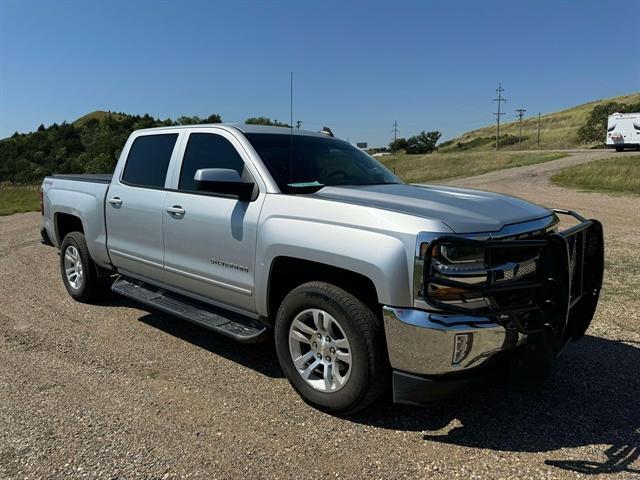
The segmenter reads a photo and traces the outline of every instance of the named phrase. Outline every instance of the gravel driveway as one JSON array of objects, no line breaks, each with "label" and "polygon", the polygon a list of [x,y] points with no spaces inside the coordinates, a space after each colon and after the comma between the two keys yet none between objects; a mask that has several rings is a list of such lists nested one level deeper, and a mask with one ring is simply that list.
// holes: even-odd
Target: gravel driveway
[{"label": "gravel driveway", "polygon": [[3,303],[0,313],[0,479],[37,478],[354,478],[511,478],[640,477],[640,248],[640,198],[575,192],[550,186],[547,176],[567,164],[592,160],[602,152],[585,152],[544,164],[502,171],[449,183],[507,192],[547,205],[571,208],[604,221],[607,246],[607,275],[605,292],[594,323],[583,340],[568,347],[544,389],[532,392],[508,386],[494,386],[446,405],[429,408],[409,408],[382,401],[367,412],[349,419],[333,418],[304,405],[281,375],[272,345],[241,345],[200,328],[113,296],[101,305],[77,305],[67,294],[59,277],[57,251],[39,244],[39,213],[0,217],[0,287]]}]

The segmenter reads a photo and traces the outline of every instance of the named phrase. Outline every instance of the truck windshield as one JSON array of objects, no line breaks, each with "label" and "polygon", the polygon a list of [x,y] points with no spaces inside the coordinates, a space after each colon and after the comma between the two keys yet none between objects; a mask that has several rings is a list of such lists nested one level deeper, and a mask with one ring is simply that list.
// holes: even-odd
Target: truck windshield
[{"label": "truck windshield", "polygon": [[330,137],[258,133],[245,134],[261,158],[282,192],[287,193],[318,190],[325,186],[393,184],[403,183],[402,181],[369,155],[345,141]]}]

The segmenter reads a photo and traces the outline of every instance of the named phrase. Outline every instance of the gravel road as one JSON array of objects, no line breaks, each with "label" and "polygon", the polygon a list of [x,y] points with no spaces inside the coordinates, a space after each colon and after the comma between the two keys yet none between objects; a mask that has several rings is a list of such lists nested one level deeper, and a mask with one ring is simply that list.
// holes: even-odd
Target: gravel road
[{"label": "gravel road", "polygon": [[569,164],[592,160],[603,153],[586,151],[549,163],[456,180],[452,184],[507,192],[550,206],[573,208],[604,221],[607,245],[607,276],[603,300],[586,338],[567,348],[543,390],[531,392],[510,386],[494,386],[439,407],[409,408],[382,401],[367,412],[348,419],[335,418],[305,406],[281,375],[272,345],[240,345],[197,327],[114,296],[101,305],[80,305],[69,298],[59,277],[57,251],[39,244],[39,213],[0,217],[0,290],[4,302],[0,311],[0,478],[103,478],[107,479],[162,478],[453,478],[640,478],[640,264],[640,198],[575,192],[548,185],[549,174]]}]

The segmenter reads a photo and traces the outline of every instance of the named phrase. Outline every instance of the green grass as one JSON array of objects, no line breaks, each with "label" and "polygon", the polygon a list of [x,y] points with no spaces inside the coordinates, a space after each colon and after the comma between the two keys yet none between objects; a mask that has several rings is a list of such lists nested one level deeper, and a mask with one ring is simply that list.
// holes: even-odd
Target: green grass
[{"label": "green grass", "polygon": [[[629,95],[599,100],[557,112],[541,115],[541,137],[540,146],[537,145],[537,126],[538,122],[537,113],[530,109],[522,123],[522,142],[505,146],[501,148],[509,151],[535,149],[555,149],[582,148],[586,146],[579,143],[577,135],[578,130],[585,122],[593,107],[599,104],[608,102],[635,103],[640,101],[640,92]],[[466,133],[448,142],[446,146],[441,148],[441,152],[454,152],[464,150],[491,150],[495,144],[493,138],[496,132],[495,123],[486,127]],[[501,123],[501,136],[519,137],[519,121]],[[514,117],[508,112],[508,116]],[[460,141],[461,147],[457,146]]]},{"label": "green grass", "polygon": [[570,167],[551,177],[552,182],[560,186],[593,191],[615,192],[624,193],[640,194],[640,156],[629,156],[623,157],[619,156]]},{"label": "green grass", "polygon": [[448,178],[473,176],[492,171],[552,161],[567,156],[563,153],[545,153],[539,152],[526,153],[484,151],[480,152],[448,153],[436,153],[425,155],[414,155],[398,154],[380,157],[381,161],[405,181],[411,183],[426,182]]},{"label": "green grass", "polygon": [[38,194],[40,187],[39,185],[12,185],[4,183],[0,183],[0,216],[9,215],[16,213],[38,211],[40,207],[39,198]]}]

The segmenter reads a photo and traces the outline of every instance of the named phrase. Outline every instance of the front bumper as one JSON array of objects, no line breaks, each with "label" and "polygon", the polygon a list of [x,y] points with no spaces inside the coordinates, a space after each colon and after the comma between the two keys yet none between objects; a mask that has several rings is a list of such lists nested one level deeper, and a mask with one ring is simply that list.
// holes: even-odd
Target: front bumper
[{"label": "front bumper", "polygon": [[458,315],[442,315],[414,309],[401,309],[384,306],[383,313],[386,338],[390,362],[394,370],[392,377],[393,399],[395,403],[420,405],[440,402],[453,395],[487,380],[493,373],[487,366],[502,352],[510,351],[522,343],[527,337],[514,330],[510,330],[490,320]]},{"label": "front bumper", "polygon": [[[579,339],[585,332],[594,314],[602,282],[603,256],[602,226],[596,220],[586,220],[573,212],[554,210],[559,214],[571,215],[580,222],[565,231],[547,234],[541,239],[473,240],[447,236],[432,240],[426,249],[422,295],[430,311],[389,307],[383,309],[385,331],[390,362],[393,369],[394,401],[401,403],[430,403],[481,379],[488,366],[495,361],[505,363],[499,357],[525,343],[532,336],[543,338],[544,349],[553,359],[569,341]],[[503,249],[539,248],[534,273],[506,281],[498,268],[491,268],[484,281],[471,284],[453,275],[443,276],[434,271],[431,260],[433,248],[441,244],[471,246],[493,252]],[[427,287],[433,282],[481,294],[491,301],[480,307],[446,303],[432,298]],[[514,297],[513,292],[524,293]]]},{"label": "front bumper", "polygon": [[386,339],[390,362],[394,369],[420,375],[438,375],[461,371],[479,366],[496,353],[514,348],[526,338],[515,330],[508,330],[503,326],[489,319],[460,315],[449,315],[433,313],[414,309],[403,309],[384,306],[383,311]]}]

